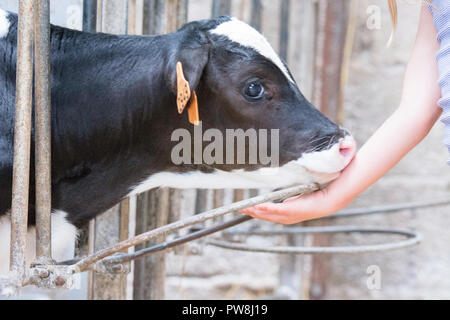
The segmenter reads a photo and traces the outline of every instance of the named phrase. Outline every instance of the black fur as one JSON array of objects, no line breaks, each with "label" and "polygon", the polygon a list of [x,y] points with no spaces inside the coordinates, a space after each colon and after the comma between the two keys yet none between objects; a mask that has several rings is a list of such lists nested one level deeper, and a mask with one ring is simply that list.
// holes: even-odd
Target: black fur
[{"label": "black fur", "polygon": [[[198,93],[201,118],[204,128],[231,128],[280,128],[281,152],[281,165],[297,158],[311,146],[308,141],[319,138],[330,139],[345,134],[307,102],[295,85],[289,82],[275,65],[253,50],[233,43],[224,37],[210,35],[208,31],[230,18],[221,17],[216,19],[190,23],[178,31],[164,36],[120,36],[84,33],[55,26],[51,27],[52,146],[52,170],[53,208],[68,212],[70,223],[80,226],[117,203],[128,194],[133,186],[154,173],[166,171],[212,170],[204,166],[174,166],[170,160],[171,134],[177,128],[192,128],[185,115],[178,115],[176,105],[175,65],[177,61],[182,61],[193,90]],[[11,200],[16,54],[17,16],[10,13],[11,28],[7,36],[0,41],[0,216],[10,210]],[[251,75],[263,78],[272,95],[262,102],[250,103],[241,97],[241,85]],[[34,224],[34,188],[31,189],[29,223]],[[223,165],[220,170],[232,170],[240,167]],[[240,166],[247,170],[255,170],[258,166]],[[31,171],[31,187],[35,182]]]}]

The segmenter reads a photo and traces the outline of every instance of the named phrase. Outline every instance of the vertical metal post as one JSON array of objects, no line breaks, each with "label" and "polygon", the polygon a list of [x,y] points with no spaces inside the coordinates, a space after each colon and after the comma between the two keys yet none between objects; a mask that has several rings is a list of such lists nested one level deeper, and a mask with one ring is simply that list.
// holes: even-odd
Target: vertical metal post
[{"label": "vertical metal post", "polygon": [[[180,219],[181,211],[181,202],[183,197],[184,191],[174,189],[176,190],[166,190],[168,191],[161,190],[163,195],[162,199],[157,201],[163,201],[159,206],[161,211],[157,213],[156,222],[160,224],[164,221],[169,223]],[[167,18],[165,30],[166,33],[172,32],[182,27],[188,21],[188,12],[189,0],[167,0],[166,16]],[[159,257],[160,261],[156,260],[155,267],[160,269],[159,272],[165,276],[165,254]],[[165,283],[165,278],[159,286],[152,289],[154,296],[159,295],[163,299],[166,291],[163,287]],[[164,201],[167,194],[168,201],[165,207]],[[158,277],[158,271],[152,276]],[[163,216],[167,214],[166,218]]]},{"label": "vertical metal post", "polygon": [[[211,17],[213,18],[225,15],[231,15],[232,5],[232,0],[213,0],[212,9],[212,13]],[[208,193],[204,190],[197,190],[196,209],[196,213],[205,211]],[[222,206],[224,202],[225,190],[214,190],[212,196],[212,206],[215,208]],[[223,219],[218,219],[221,221]]]},{"label": "vertical metal post", "polygon": [[253,27],[259,31],[261,31],[262,27],[262,11],[263,9],[262,0],[252,0],[252,7],[251,14],[250,23]]},{"label": "vertical metal post", "polygon": [[88,32],[92,32],[90,33],[96,32],[97,26],[97,0],[83,0],[83,31]]},{"label": "vertical metal post", "polygon": [[[324,1],[319,1],[318,42],[318,50],[316,66],[316,76],[314,90],[314,104],[327,116],[333,121],[339,122],[341,113],[341,84],[342,66],[347,33],[350,2],[346,0]],[[312,255],[311,273],[309,281],[309,297],[313,300],[320,300],[325,298],[327,293],[327,286],[330,263],[330,257],[325,255]],[[312,239],[314,246],[328,246],[331,238],[327,235],[314,235]],[[307,225],[314,226],[321,226],[325,223],[322,221],[307,222]]]},{"label": "vertical metal post", "polygon": [[137,30],[136,20],[137,12],[137,0],[128,0],[128,24],[127,28],[128,34],[136,34]]},{"label": "vertical metal post", "polygon": [[[164,298],[165,256],[164,252],[134,261],[134,275],[133,296],[135,300],[159,300]],[[144,232],[160,226],[166,223],[169,215],[168,211],[169,195],[170,191],[166,189],[154,190],[138,195],[136,201],[136,234]],[[164,34],[166,22],[165,9],[167,4],[165,0],[149,0],[144,2],[143,31],[144,34]],[[142,249],[154,242],[136,246],[136,250]],[[154,239],[157,241],[162,239]]]},{"label": "vertical metal post", "polygon": [[[135,261],[134,295],[134,299],[139,300],[160,300],[164,299],[165,291],[165,253],[158,253]],[[168,223],[169,211],[169,189],[163,188],[138,195],[137,200],[137,214],[138,222],[136,225],[136,233],[140,233],[160,227]],[[136,248],[138,250],[155,244],[160,241],[164,241],[164,237],[159,237],[154,240],[141,245]]]},{"label": "vertical metal post", "polygon": [[165,0],[146,0],[144,3],[143,34],[160,34],[164,33],[164,24],[165,20],[164,18]]},{"label": "vertical metal post", "polygon": [[[136,221],[136,233],[139,233],[150,230],[168,223],[170,219],[176,219],[179,214],[178,206],[176,202],[180,200],[182,191],[178,190],[170,190],[166,188],[154,190],[137,196]],[[187,21],[188,7],[188,0],[169,0],[165,1],[157,0],[151,0],[145,2],[144,11],[144,25],[143,32],[147,34],[160,34],[174,31],[179,28]],[[157,254],[135,261],[134,280],[134,299],[139,300],[156,300],[163,299],[165,294],[165,253],[157,253]],[[135,248],[138,250],[146,246],[157,243],[165,238],[160,238]]]},{"label": "vertical metal post", "polygon": [[[122,240],[128,239],[128,223],[129,201],[125,200],[120,204],[114,207],[95,219],[94,230],[95,230],[94,237],[92,243],[95,251],[109,246]],[[106,1],[97,1],[97,30],[104,32],[115,34],[126,34],[128,25],[127,0],[110,0]],[[91,299],[102,300],[121,300],[126,299],[126,294],[127,278],[126,274],[107,274],[96,272],[92,272],[90,280],[91,284],[89,296]],[[90,10],[94,10],[95,3],[89,3]],[[93,20],[91,26],[94,26]]]},{"label": "vertical metal post", "polygon": [[231,0],[213,0],[212,9],[212,18],[218,17],[224,15],[229,15],[231,14],[232,2]]},{"label": "vertical metal post", "polygon": [[10,269],[21,283],[25,278],[25,256],[27,232],[29,193],[30,162],[31,126],[32,104],[33,60],[33,43],[34,39],[33,26],[33,0],[20,0],[19,5],[18,36],[17,47],[16,98],[15,125],[14,138],[14,150],[12,200],[11,215],[11,250]]},{"label": "vertical metal post", "polygon": [[[257,30],[261,32],[262,32],[263,6],[262,0],[252,0],[251,3],[250,24],[251,25]],[[250,189],[249,191],[249,195],[250,197],[254,197],[258,195],[260,191],[257,189]],[[244,9],[244,3],[247,3],[247,0],[242,1],[242,9]],[[238,197],[239,199],[239,195],[237,195]]]},{"label": "vertical metal post", "polygon": [[167,15],[166,28],[165,32],[172,32],[179,28],[181,28],[187,20],[187,16],[188,0],[166,0],[167,6],[166,11]]},{"label": "vertical metal post", "polygon": [[[284,255],[280,257],[279,282],[279,291],[277,292],[278,298],[300,299],[301,295],[301,277],[298,271],[299,257],[295,255]],[[280,27],[279,40],[279,54],[282,59],[289,63],[289,56],[291,23],[290,16],[292,8],[290,0],[280,0],[280,8],[279,23]],[[295,246],[300,244],[301,236],[295,235],[288,235],[285,237],[286,245]],[[311,47],[306,47],[305,50],[311,51]],[[313,78],[309,75],[308,82]],[[291,227],[287,226],[283,228],[289,229]]]},{"label": "vertical metal post", "polygon": [[41,0],[35,2],[34,14],[35,28],[35,134],[35,151],[36,155],[35,164],[36,194],[36,253],[37,263],[44,264],[48,264],[52,263],[51,250],[51,107],[50,84],[50,17],[49,0]]},{"label": "vertical metal post", "polygon": [[[97,31],[97,25],[98,5],[97,0],[83,0],[83,14],[82,31],[89,32],[93,33]],[[88,248],[88,254],[92,254],[94,251],[95,229],[95,220],[91,220],[87,227],[83,228],[83,233],[87,234],[88,242],[87,246]],[[93,285],[93,272],[89,270],[88,277],[88,299],[91,300],[94,298],[94,293],[92,289]]]},{"label": "vertical metal post", "polygon": [[335,121],[339,121],[340,105],[340,92],[342,64],[344,55],[344,48],[346,41],[350,2],[346,0],[338,0],[334,1],[319,1],[319,13],[320,17],[319,26],[319,52],[317,59],[318,76],[316,77],[315,100],[314,102],[319,106],[321,111],[331,119]]},{"label": "vertical metal post", "polygon": [[290,27],[289,29],[290,19],[290,11],[291,1],[289,0],[281,0],[281,4],[280,25],[280,48],[279,53],[281,58],[287,61],[288,56],[289,44],[289,33]]}]

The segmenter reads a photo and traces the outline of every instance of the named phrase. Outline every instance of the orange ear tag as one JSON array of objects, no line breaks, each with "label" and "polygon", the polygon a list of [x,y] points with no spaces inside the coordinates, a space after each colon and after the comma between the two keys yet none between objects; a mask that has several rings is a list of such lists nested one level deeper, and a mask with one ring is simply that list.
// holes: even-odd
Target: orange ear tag
[{"label": "orange ear tag", "polygon": [[186,107],[190,100],[191,101],[188,108],[188,115],[190,123],[196,126],[200,125],[199,111],[198,106],[198,100],[195,91],[191,93],[189,82],[185,78],[183,70],[182,63],[178,61],[177,66],[177,106],[179,114],[182,114]]},{"label": "orange ear tag", "polygon": [[199,126],[200,124],[199,112],[198,105],[198,101],[197,96],[195,90],[192,95],[192,100],[189,106],[188,110],[188,114],[190,123],[196,126]]},{"label": "orange ear tag", "polygon": [[178,62],[176,68],[177,66],[177,105],[179,114],[182,114],[188,103],[191,97],[191,92],[190,88],[189,83],[185,78],[183,70],[182,63]]}]

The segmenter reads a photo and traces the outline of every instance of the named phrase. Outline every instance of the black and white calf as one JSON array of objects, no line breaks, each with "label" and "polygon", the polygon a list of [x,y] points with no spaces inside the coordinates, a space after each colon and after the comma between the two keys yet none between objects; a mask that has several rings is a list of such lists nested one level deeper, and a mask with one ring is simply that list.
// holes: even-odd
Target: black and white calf
[{"label": "black and white calf", "polygon": [[[182,188],[277,188],[310,182],[326,183],[336,178],[354,155],[354,142],[350,135],[336,126],[313,107],[302,95],[288,69],[262,35],[242,21],[225,17],[215,19],[189,23],[176,32],[161,36],[122,36],[83,33],[55,26],[51,26],[51,48],[52,124],[53,248],[56,259],[66,258],[60,254],[69,252],[76,236],[76,229],[129,195],[162,186]],[[186,78],[198,96],[200,116],[204,130],[214,128],[224,133],[228,129],[280,129],[279,168],[275,175],[260,174],[265,168],[260,165],[203,165],[175,165],[171,160],[171,151],[174,146],[170,136],[178,127],[194,131],[185,115],[180,116],[176,109],[177,87],[176,63],[182,62]],[[17,15],[0,10],[0,271],[7,270],[9,246],[9,212],[11,204],[16,55]],[[33,242],[34,206],[34,190],[30,190],[29,237]]]}]

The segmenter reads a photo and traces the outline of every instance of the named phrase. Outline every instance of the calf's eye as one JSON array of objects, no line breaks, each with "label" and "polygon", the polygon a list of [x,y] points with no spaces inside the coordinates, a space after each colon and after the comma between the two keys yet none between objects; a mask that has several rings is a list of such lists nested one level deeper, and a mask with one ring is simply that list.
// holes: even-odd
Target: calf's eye
[{"label": "calf's eye", "polygon": [[252,82],[247,84],[244,90],[244,93],[246,97],[252,100],[258,100],[262,98],[263,98],[265,91],[264,86],[257,82]]}]

